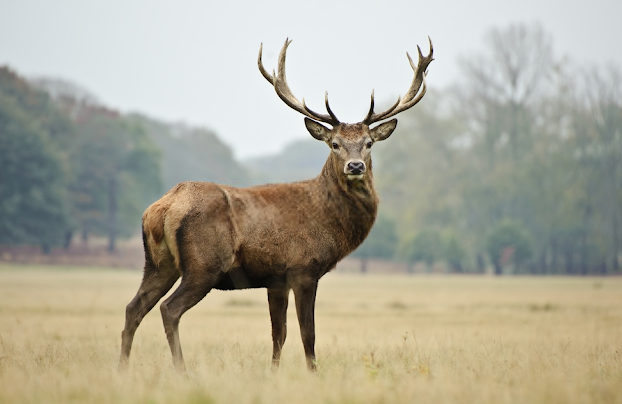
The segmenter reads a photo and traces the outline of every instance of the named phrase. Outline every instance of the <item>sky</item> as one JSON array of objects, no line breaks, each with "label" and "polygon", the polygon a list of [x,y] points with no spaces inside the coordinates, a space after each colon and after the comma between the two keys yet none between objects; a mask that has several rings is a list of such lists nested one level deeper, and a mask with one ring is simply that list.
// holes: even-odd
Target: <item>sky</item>
[{"label": "sky", "polygon": [[610,62],[622,67],[622,2],[618,0],[427,1],[411,0],[290,0],[196,1],[124,0],[0,0],[0,65],[7,65],[28,78],[49,77],[71,81],[86,89],[107,106],[126,112],[139,112],[161,120],[208,127],[233,149],[236,156],[241,159],[278,152],[291,141],[308,137],[302,115],[286,106],[259,72],[256,63],[260,42],[264,44],[264,64],[269,72],[276,67],[278,53],[286,38],[292,39],[287,58],[287,78],[293,93],[318,112],[324,112],[324,92],[328,90],[331,108],[342,122],[357,122],[363,119],[368,109],[371,90],[375,88],[376,102],[393,101],[406,91],[412,79],[412,72],[405,54],[406,50],[416,59],[418,43],[427,52],[427,36],[433,39],[435,60],[428,69],[427,87],[441,89],[462,79],[458,59],[484,51],[483,37],[489,29],[515,23],[540,23],[551,36],[556,58],[564,56],[580,64],[603,65]]}]

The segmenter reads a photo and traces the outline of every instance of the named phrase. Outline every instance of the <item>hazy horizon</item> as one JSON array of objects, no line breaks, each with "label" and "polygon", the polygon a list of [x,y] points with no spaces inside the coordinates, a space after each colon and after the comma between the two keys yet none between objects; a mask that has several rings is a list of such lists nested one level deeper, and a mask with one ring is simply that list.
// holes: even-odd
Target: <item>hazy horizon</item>
[{"label": "hazy horizon", "polygon": [[417,43],[427,52],[427,35],[433,39],[436,59],[429,68],[428,84],[432,88],[442,88],[461,79],[457,57],[484,50],[483,35],[489,29],[515,23],[540,23],[552,37],[556,58],[563,56],[579,64],[622,64],[622,53],[614,51],[616,40],[622,37],[622,26],[615,21],[622,12],[622,5],[612,1],[602,1],[496,2],[481,0],[474,2],[368,1],[318,2],[311,8],[306,3],[277,1],[210,4],[198,1],[175,3],[138,1],[127,3],[116,0],[102,3],[87,3],[78,1],[46,2],[39,0],[12,2],[0,0],[0,65],[7,65],[26,77],[47,77],[64,79],[87,89],[106,105],[124,112],[140,112],[161,120],[211,128],[233,149],[238,159],[276,153],[293,140],[307,137],[301,115],[285,106],[258,72],[256,60],[260,42],[264,43],[264,63],[268,71],[276,66],[276,57],[286,37],[293,39],[288,54],[288,80],[296,96],[305,98],[310,107],[323,112],[323,91],[328,90],[332,108],[341,120],[351,122],[361,120],[368,108],[370,91],[374,88],[379,102],[390,100],[405,92],[413,76],[404,52],[416,55]]}]

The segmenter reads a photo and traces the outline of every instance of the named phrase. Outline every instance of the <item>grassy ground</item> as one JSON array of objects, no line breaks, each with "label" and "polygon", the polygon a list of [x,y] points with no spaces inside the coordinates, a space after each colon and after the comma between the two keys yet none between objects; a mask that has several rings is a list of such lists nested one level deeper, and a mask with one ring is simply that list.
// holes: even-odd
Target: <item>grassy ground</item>
[{"label": "grassy ground", "polygon": [[12,266],[4,265],[0,267],[0,403],[58,403],[111,402],[118,403],[414,403],[622,403],[622,278],[501,277],[373,276],[329,274],[320,282],[316,316],[319,371],[317,375],[307,374],[295,314],[290,303],[289,332],[279,373],[270,372],[271,340],[265,290],[214,292],[182,318],[181,336],[189,377],[181,377],[172,370],[171,359],[157,308],[148,315],[137,332],[128,373],[119,375],[116,370],[125,306],[134,295],[142,275],[138,271]]}]

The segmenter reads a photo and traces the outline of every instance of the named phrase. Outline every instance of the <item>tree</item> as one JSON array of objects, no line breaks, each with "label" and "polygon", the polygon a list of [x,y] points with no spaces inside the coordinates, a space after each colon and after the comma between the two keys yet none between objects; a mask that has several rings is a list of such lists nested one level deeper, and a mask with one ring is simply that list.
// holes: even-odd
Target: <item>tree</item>
[{"label": "tree", "polygon": [[221,141],[213,131],[205,128],[196,128],[181,124],[169,124],[147,117],[139,115],[129,115],[127,119],[144,130],[149,138],[161,152],[161,167],[163,187],[166,191],[182,181],[206,181],[241,186],[250,185],[249,174],[245,167],[236,161],[230,147]]},{"label": "tree", "polygon": [[398,241],[396,235],[394,222],[383,216],[378,216],[374,225],[368,236],[362,244],[352,253],[352,257],[358,257],[361,261],[361,273],[366,273],[368,260],[371,258],[390,259],[394,257]]},{"label": "tree", "polygon": [[104,234],[109,238],[108,249],[114,251],[117,237],[130,235],[140,228],[140,219],[142,212],[161,193],[161,172],[159,160],[160,156],[159,152],[141,127],[126,119],[116,112],[100,106],[82,106],[76,120],[77,129],[79,136],[74,155],[74,162],[77,172],[76,180],[71,187],[75,203],[75,213],[84,239],[88,238],[88,233]]},{"label": "tree", "polygon": [[504,28],[491,29],[485,36],[486,51],[462,59],[466,77],[458,92],[461,101],[458,111],[468,123],[468,135],[471,141],[469,153],[471,158],[462,183],[463,216],[467,221],[466,226],[475,237],[477,250],[486,250],[487,236],[493,227],[506,218],[512,218],[525,224],[532,235],[537,238],[540,256],[545,257],[550,235],[550,229],[559,218],[558,211],[559,193],[568,182],[558,168],[564,164],[561,154],[553,151],[559,150],[560,132],[553,129],[555,122],[560,122],[563,109],[552,111],[550,105],[560,105],[552,102],[556,90],[554,81],[556,69],[550,37],[539,24],[515,24]]},{"label": "tree", "polygon": [[45,252],[49,252],[51,246],[62,244],[69,225],[67,213],[68,204],[62,155],[52,146],[49,134],[33,121],[32,117],[20,107],[18,103],[0,92],[0,244],[5,245],[37,244],[42,246]]},{"label": "tree", "polygon": [[49,146],[55,148],[62,158],[66,158],[71,149],[71,146],[75,140],[75,131],[70,118],[64,113],[56,102],[46,92],[39,89],[21,77],[16,73],[6,67],[0,67],[0,93],[12,101],[16,107],[22,111],[28,118],[32,125],[46,134],[49,138]]},{"label": "tree", "polygon": [[56,79],[38,79],[33,82],[38,87],[49,93],[56,105],[70,121],[75,135],[73,141],[65,147],[67,160],[70,166],[70,171],[67,179],[70,197],[71,215],[73,219],[72,231],[79,230],[86,241],[91,233],[108,236],[109,242],[109,250],[114,251],[117,236],[128,236],[134,234],[139,227],[141,213],[161,192],[160,152],[139,124],[111,109],[104,107],[87,91],[72,83]]},{"label": "tree", "polygon": [[554,66],[551,41],[550,37],[539,24],[514,24],[502,29],[494,28],[485,35],[486,52],[463,58],[461,62],[464,66],[465,76],[465,85],[461,90],[465,115],[471,122],[474,135],[481,140],[484,152],[491,168],[494,166],[499,154],[504,154],[515,161],[529,151],[533,135],[534,113],[538,97],[545,91],[547,82]]},{"label": "tree", "polygon": [[531,239],[523,227],[518,224],[507,220],[505,220],[495,225],[489,234],[487,242],[487,247],[488,253],[494,266],[496,275],[501,275],[503,267],[509,264],[514,264],[517,270],[523,269],[527,263],[531,260],[533,252]]},{"label": "tree", "polygon": [[[620,273],[620,256],[622,252],[622,74],[615,66],[610,65],[603,68],[590,68],[580,72],[580,87],[576,93],[572,111],[573,143],[573,152],[579,165],[581,181],[585,195],[582,201],[582,215],[590,238],[595,248],[599,250],[604,271],[608,266],[613,272]],[[588,248],[584,239],[585,255]],[[585,256],[581,261],[588,261]]]},{"label": "tree", "polygon": [[289,144],[280,152],[274,155],[252,158],[245,161],[246,166],[250,168],[250,174],[254,183],[259,184],[281,182],[288,182],[305,180],[316,177],[321,170],[326,161],[329,152],[325,143],[311,138],[294,141]]},{"label": "tree", "polygon": [[412,273],[412,267],[417,262],[423,262],[427,265],[428,269],[437,261],[443,257],[443,243],[440,232],[438,230],[430,228],[424,228],[402,246],[401,251],[401,256],[405,259],[408,264],[410,273]]},{"label": "tree", "polygon": [[464,267],[463,263],[467,256],[467,253],[463,245],[463,244],[455,233],[451,232],[443,237],[443,257],[447,262],[450,266],[454,272],[460,273],[464,272]]}]

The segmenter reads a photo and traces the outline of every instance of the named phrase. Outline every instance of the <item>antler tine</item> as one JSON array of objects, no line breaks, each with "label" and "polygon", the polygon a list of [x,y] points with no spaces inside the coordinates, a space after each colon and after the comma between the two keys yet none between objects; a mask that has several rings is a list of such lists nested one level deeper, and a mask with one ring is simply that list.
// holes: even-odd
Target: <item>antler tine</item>
[{"label": "antler tine", "polygon": [[287,38],[279,54],[277,72],[270,75],[265,69],[262,62],[262,49],[263,45],[260,45],[260,50],[258,60],[258,66],[261,73],[267,81],[273,85],[278,96],[291,108],[310,118],[324,122],[334,126],[338,125],[340,122],[330,108],[328,102],[328,96],[326,92],[325,97],[325,102],[329,115],[317,113],[306,106],[303,98],[302,103],[296,98],[290,89],[287,82],[285,65],[287,48],[292,41]]},{"label": "antler tine", "polygon": [[371,107],[366,117],[363,122],[368,125],[391,117],[412,107],[422,99],[426,92],[426,82],[425,84],[426,69],[433,59],[433,45],[431,40],[428,36],[430,48],[430,52],[427,56],[423,56],[420,47],[417,46],[419,57],[418,63],[416,66],[407,52],[406,54],[410,64],[414,72],[414,77],[410,87],[403,98],[398,97],[398,101],[391,107],[384,112],[376,114],[373,112],[374,106],[373,91],[372,94]]},{"label": "antler tine", "polygon": [[328,96],[328,91],[325,91],[325,104],[327,111],[328,112],[332,119],[338,123],[339,121],[338,119],[331,109],[329,105]]},{"label": "antler tine", "polygon": [[273,76],[268,73],[265,69],[263,65],[262,58],[263,43],[261,43],[258,58],[258,67],[261,73],[270,83],[270,84],[274,85],[273,78]]},{"label": "antler tine", "polygon": [[368,122],[366,121],[370,120],[374,113],[374,108],[375,104],[374,99],[374,89],[372,88],[371,96],[370,107],[369,111],[363,122]]},{"label": "antler tine", "polygon": [[[363,123],[370,124],[371,124],[379,120],[379,119],[372,120],[375,114],[374,113],[375,100],[374,99],[374,89],[372,89],[370,108],[368,113],[366,117],[363,121]],[[402,99],[399,95],[395,103],[386,111],[383,113],[387,113],[393,111],[399,104]]]},{"label": "antler tine", "polygon": [[[326,90],[325,95],[325,105],[328,112],[331,118],[334,122],[334,123],[330,122],[326,122],[332,125],[334,125],[341,123],[331,109],[329,104],[328,97],[328,93]],[[323,117],[324,119],[325,115],[316,113],[309,108],[307,107],[303,96],[302,100],[302,104],[305,110],[306,111],[311,114],[315,116],[319,115]]]}]

